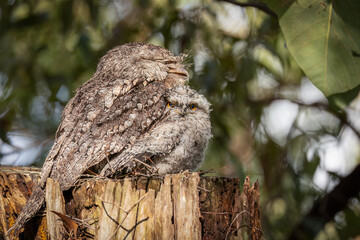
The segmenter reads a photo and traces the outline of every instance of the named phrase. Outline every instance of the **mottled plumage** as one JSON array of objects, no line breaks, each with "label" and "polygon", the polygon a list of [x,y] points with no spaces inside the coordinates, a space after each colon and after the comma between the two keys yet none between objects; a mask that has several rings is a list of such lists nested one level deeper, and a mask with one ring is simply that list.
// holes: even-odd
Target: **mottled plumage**
[{"label": "mottled plumage", "polygon": [[[65,107],[56,135],[55,142],[44,164],[41,174],[41,179],[34,188],[33,193],[11,230],[18,231],[40,208],[44,202],[45,186],[48,177],[58,181],[63,191],[69,189],[86,170],[90,168],[96,169],[104,176],[111,176],[120,171],[132,171],[139,168],[162,174],[178,172],[187,169],[195,169],[203,159],[203,152],[211,135],[209,115],[209,104],[204,97],[185,85],[188,80],[188,75],[182,63],[182,57],[174,56],[167,50],[163,48],[144,43],[131,43],[111,49],[100,61],[93,77],[78,88],[75,95]],[[141,165],[141,161],[147,162]]]},{"label": "mottled plumage", "polygon": [[[178,86],[166,91],[165,98],[167,101],[166,108],[158,122],[146,133],[142,136],[133,144],[129,144],[123,152],[117,156],[101,170],[101,175],[108,176],[112,174],[113,169],[120,170],[127,167],[134,170],[134,165],[144,165],[140,162],[148,162],[147,165],[153,167],[147,171],[161,174],[176,173],[188,169],[193,170],[197,168],[203,159],[204,149],[206,148],[208,141],[211,136],[211,128],[209,114],[209,109],[210,105],[203,95],[201,95],[187,86]],[[134,158],[140,161],[132,161]]]}]

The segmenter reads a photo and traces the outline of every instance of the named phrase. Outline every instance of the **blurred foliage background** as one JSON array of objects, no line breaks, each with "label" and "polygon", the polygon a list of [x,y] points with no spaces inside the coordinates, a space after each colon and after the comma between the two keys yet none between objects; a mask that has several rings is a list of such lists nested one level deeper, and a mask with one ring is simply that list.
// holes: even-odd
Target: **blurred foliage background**
[{"label": "blurred foliage background", "polygon": [[[190,85],[205,95],[212,104],[213,137],[202,170],[213,169],[217,175],[244,177],[248,175],[260,181],[263,233],[266,239],[286,239],[294,228],[310,210],[316,201],[333,189],[342,177],[350,173],[359,162],[359,135],[357,131],[359,116],[359,97],[354,100],[354,92],[342,94],[348,100],[341,110],[331,105],[331,101],[310,82],[289,51],[277,17],[253,7],[242,8],[228,1],[152,0],[129,1],[125,0],[36,0],[5,0],[0,3],[0,165],[32,165],[41,166],[53,141],[62,110],[78,86],[90,78],[94,72],[99,58],[113,47],[127,42],[144,41],[170,49],[175,54],[184,53],[188,55],[186,61],[190,75]],[[317,239],[360,239],[359,217],[360,213],[359,194],[349,202],[347,207],[312,236]]]}]

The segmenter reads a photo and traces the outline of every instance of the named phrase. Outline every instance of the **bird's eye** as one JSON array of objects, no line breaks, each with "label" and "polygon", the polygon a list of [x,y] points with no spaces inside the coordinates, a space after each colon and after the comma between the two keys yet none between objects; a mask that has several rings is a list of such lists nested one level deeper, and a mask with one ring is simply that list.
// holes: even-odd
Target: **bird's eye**
[{"label": "bird's eye", "polygon": [[191,110],[196,110],[197,109],[197,105],[196,104],[192,104],[189,106]]},{"label": "bird's eye", "polygon": [[166,106],[171,108],[172,106],[173,108],[174,104],[170,102],[169,103],[168,101]]}]

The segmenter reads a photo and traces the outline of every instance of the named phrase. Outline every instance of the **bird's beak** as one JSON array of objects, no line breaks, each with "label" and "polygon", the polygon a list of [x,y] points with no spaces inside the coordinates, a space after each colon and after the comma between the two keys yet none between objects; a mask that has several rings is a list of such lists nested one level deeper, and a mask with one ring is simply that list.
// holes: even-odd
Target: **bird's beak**
[{"label": "bird's beak", "polygon": [[178,68],[170,68],[168,72],[171,73],[181,75],[186,77],[187,79],[189,76],[189,75],[187,71],[185,69],[177,67]]},{"label": "bird's beak", "polygon": [[187,113],[185,110],[186,109],[180,109],[182,110],[179,109],[174,110],[177,112],[175,113],[177,113],[181,116],[183,117],[188,114]]}]

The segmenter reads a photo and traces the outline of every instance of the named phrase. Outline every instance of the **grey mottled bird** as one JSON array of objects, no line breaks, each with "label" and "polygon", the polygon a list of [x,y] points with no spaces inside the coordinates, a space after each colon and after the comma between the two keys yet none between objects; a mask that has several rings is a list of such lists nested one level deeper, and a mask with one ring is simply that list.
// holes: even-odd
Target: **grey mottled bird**
[{"label": "grey mottled bird", "polygon": [[34,188],[31,196],[16,221],[8,233],[16,234],[28,220],[32,218],[41,207],[44,202],[46,179],[49,177],[58,181],[63,191],[69,189],[87,169],[95,169],[103,176],[112,176],[119,172],[142,171],[161,174],[174,173],[188,169],[193,170],[198,167],[203,158],[204,151],[211,136],[211,128],[209,114],[210,105],[204,96],[184,85],[188,82],[188,74],[182,63],[183,58],[172,54],[166,49],[145,43],[129,43],[110,50],[100,61],[93,77],[78,88],[75,95],[66,106],[63,112],[60,124],[55,137],[55,142],[46,159],[41,174],[41,179]]}]

